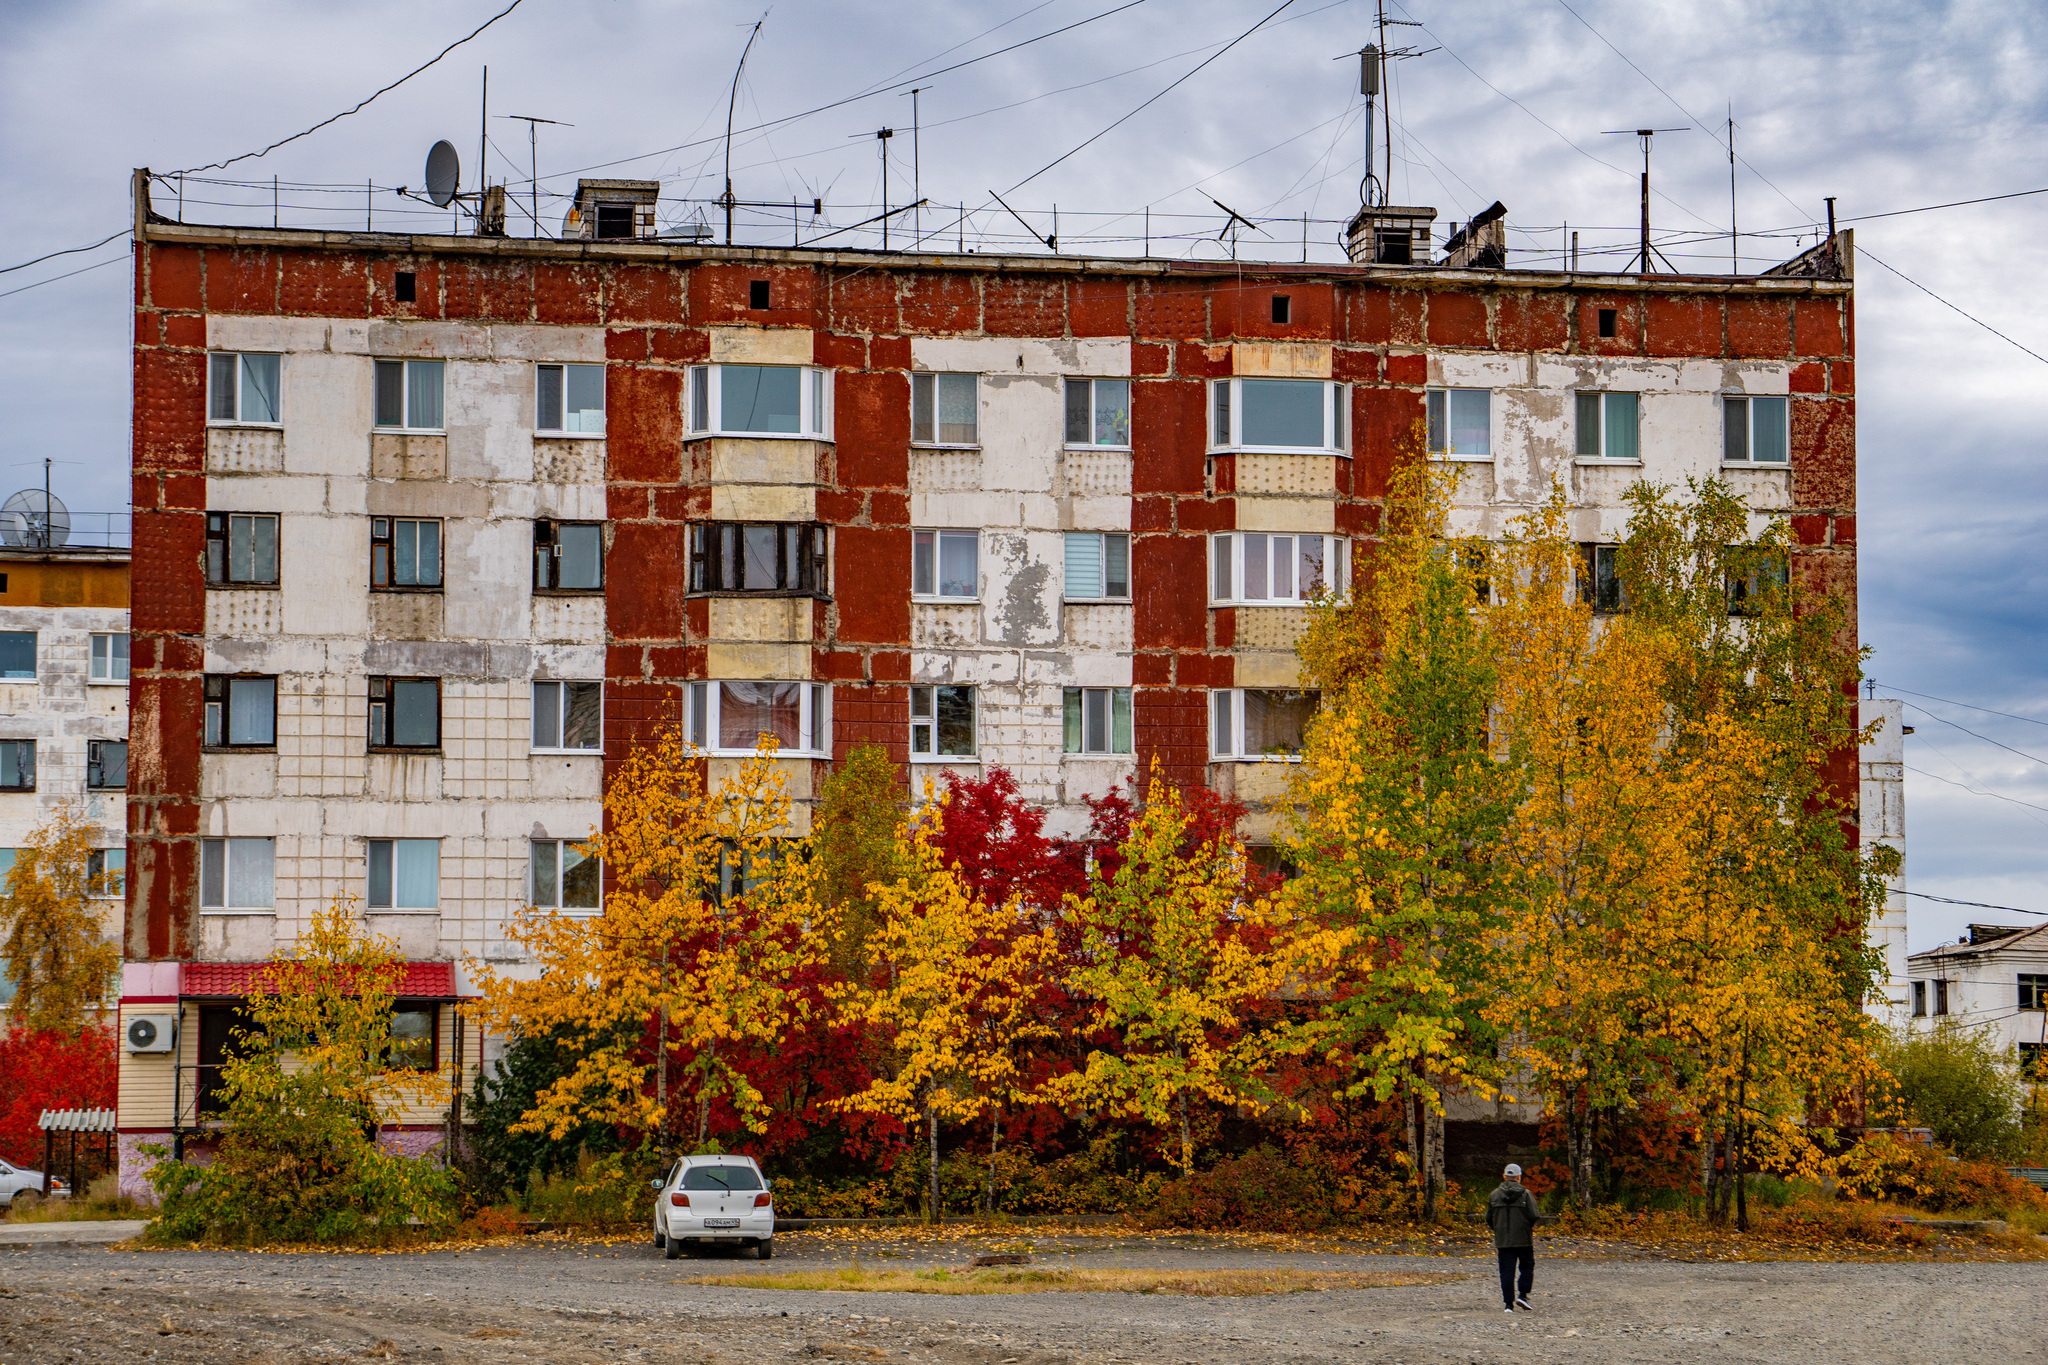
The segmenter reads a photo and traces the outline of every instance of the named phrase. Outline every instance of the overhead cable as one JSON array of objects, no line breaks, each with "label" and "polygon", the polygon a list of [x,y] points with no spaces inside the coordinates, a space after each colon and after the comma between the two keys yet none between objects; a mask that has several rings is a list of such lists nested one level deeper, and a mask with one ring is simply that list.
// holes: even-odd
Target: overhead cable
[{"label": "overhead cable", "polygon": [[10,273],[60,256],[85,252],[97,249],[129,233],[133,229],[125,227],[92,244],[54,251],[21,263],[0,269],[0,274]]},{"label": "overhead cable", "polygon": [[1917,692],[1887,682],[1878,684],[1888,691],[1899,692],[1988,714],[2044,726],[2048,726],[2048,720],[1999,711],[1955,700]]},{"label": "overhead cable", "polygon": [[2048,814],[2048,806],[2043,806],[2009,797],[2002,794],[1971,786],[1967,783],[1944,777],[1908,764],[1903,765],[1907,770],[1948,785],[1958,787],[1969,793],[1996,799]]},{"label": "overhead cable", "polygon": [[1984,908],[2035,916],[2048,917],[2048,912],[2032,910],[2016,907],[1949,898],[1932,894],[1901,889],[1896,889],[1896,893],[1962,907]]},{"label": "overhead cable", "polygon": [[0,298],[4,298],[81,274],[125,261],[127,257],[116,257],[68,272],[0,293]]},{"label": "overhead cable", "polygon": [[2028,347],[1904,274],[1865,248],[1857,254],[1868,258],[1910,285],[1952,310],[2037,360],[2048,363],[2048,358]]},{"label": "overhead cable", "polygon": [[2048,760],[2022,751],[1980,734],[1912,703],[1901,703],[1933,719],[1989,744],[2038,764],[2048,767]]}]

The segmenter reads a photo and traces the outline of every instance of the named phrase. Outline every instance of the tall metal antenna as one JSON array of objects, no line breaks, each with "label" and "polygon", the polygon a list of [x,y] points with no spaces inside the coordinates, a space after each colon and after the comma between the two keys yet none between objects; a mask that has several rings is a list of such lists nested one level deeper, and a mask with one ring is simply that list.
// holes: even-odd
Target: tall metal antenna
[{"label": "tall metal antenna", "polygon": [[[482,86],[480,102],[479,146],[478,170],[480,191],[488,189],[488,179],[486,154],[487,140],[488,100],[488,66],[484,65],[482,73]],[[481,200],[479,206],[481,212]]]},{"label": "tall metal antenna", "polygon": [[536,126],[540,124],[572,127],[576,125],[533,116],[507,115],[502,117],[529,123],[531,190],[530,200],[531,204],[530,215],[533,220],[536,238],[543,234],[538,214],[537,142]]},{"label": "tall metal antenna", "polygon": [[[933,87],[916,87],[907,93],[913,102],[913,200],[921,203],[921,129],[918,112],[918,95]],[[913,247],[922,240],[921,227],[921,210],[913,211]]]},{"label": "tall metal antenna", "polygon": [[1236,227],[1240,223],[1247,228],[1262,235],[1267,235],[1252,221],[1207,193],[1203,192],[1205,197],[1228,215],[1225,225],[1218,235],[1218,241],[1228,234],[1230,239],[1231,259],[1236,259],[1238,237]]},{"label": "tall metal antenna", "polygon": [[1739,229],[1737,211],[1736,182],[1736,155],[1734,147],[1734,127],[1731,102],[1728,106],[1727,130],[1730,176],[1731,214],[1731,274],[1740,274],[1739,261]]},{"label": "tall metal antenna", "polygon": [[888,209],[889,205],[888,182],[888,141],[894,137],[894,129],[885,126],[875,133],[881,157],[882,189],[882,248],[885,252],[889,246],[889,230]]},{"label": "tall metal antenna", "polygon": [[721,200],[725,214],[725,244],[730,246],[732,241],[734,198],[730,164],[731,136],[737,86],[752,45],[765,21],[766,12],[753,26],[732,79],[724,144],[724,193]]},{"label": "tall metal antenna", "polygon": [[1377,40],[1354,53],[1339,54],[1338,61],[1355,55],[1361,62],[1360,93],[1365,96],[1365,173],[1360,185],[1361,205],[1367,208],[1376,208],[1385,204],[1391,177],[1391,100],[1381,105],[1387,172],[1384,180],[1376,172],[1374,113],[1390,62],[1428,54],[1441,49],[1387,48],[1386,29],[1390,26],[1423,27],[1420,21],[1388,19],[1384,11],[1384,0],[1378,0],[1375,19]]},{"label": "tall metal antenna", "polygon": [[1644,160],[1640,183],[1640,238],[1639,251],[1622,273],[1634,270],[1640,274],[1654,273],[1657,260],[1662,260],[1666,270],[1677,273],[1676,268],[1663,253],[1652,246],[1650,238],[1649,181],[1649,160],[1653,137],[1660,133],[1676,133],[1690,130],[1682,128],[1663,129],[1643,128],[1632,130],[1603,130],[1603,135],[1634,135],[1640,139]]}]

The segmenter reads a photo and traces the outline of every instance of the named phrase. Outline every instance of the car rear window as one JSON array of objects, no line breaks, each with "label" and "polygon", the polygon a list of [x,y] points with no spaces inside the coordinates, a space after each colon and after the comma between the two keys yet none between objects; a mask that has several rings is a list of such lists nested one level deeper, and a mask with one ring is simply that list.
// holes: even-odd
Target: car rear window
[{"label": "car rear window", "polygon": [[687,1191],[756,1190],[761,1188],[759,1176],[753,1168],[739,1166],[693,1166],[684,1171],[682,1188]]}]

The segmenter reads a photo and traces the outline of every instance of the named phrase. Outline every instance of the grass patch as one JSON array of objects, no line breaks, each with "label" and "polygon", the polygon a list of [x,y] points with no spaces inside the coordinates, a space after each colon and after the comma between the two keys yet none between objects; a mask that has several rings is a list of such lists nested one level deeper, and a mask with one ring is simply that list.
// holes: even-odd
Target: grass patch
[{"label": "grass patch", "polygon": [[847,1267],[839,1269],[771,1274],[708,1275],[679,1281],[686,1284],[828,1292],[901,1292],[952,1295],[1017,1294],[1059,1292],[1162,1294],[1202,1297],[1234,1297],[1397,1287],[1442,1283],[1468,1278],[1463,1274],[1443,1272],[1330,1272],[1229,1270],[1173,1271],[1122,1269],[1047,1269],[1000,1267],[972,1270],[897,1271]]}]

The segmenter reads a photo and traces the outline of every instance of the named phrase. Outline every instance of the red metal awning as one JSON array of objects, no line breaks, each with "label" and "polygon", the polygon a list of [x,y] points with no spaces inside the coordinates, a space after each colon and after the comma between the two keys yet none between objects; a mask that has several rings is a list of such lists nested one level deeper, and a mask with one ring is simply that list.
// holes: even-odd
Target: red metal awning
[{"label": "red metal awning", "polygon": [[[187,962],[180,965],[180,994],[185,997],[242,998],[265,989],[265,978],[272,962],[223,963],[219,962]],[[415,962],[404,964],[404,973],[397,995],[404,998],[421,999],[457,999],[453,964],[444,962]]]}]

